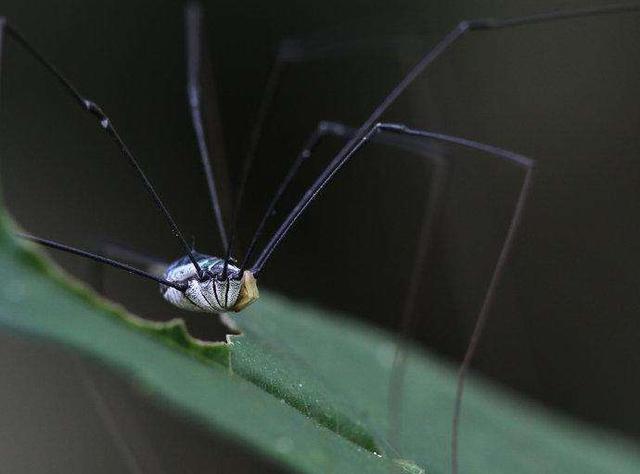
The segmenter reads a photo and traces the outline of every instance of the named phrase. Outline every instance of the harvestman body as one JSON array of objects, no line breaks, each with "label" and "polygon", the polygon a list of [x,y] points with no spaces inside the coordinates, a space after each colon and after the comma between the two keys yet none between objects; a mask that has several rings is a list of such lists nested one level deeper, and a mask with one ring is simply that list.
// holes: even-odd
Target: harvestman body
[{"label": "harvestman body", "polygon": [[163,275],[166,280],[186,286],[184,290],[179,290],[174,287],[161,286],[161,295],[173,305],[186,310],[207,312],[211,313],[238,312],[259,298],[255,277],[250,271],[245,270],[240,278],[240,269],[232,264],[228,264],[229,278],[221,279],[225,265],[225,261],[219,258],[200,254],[194,252],[197,262],[209,278],[200,279],[188,257],[184,257],[171,264]]},{"label": "harvestman body", "polygon": [[[256,278],[275,249],[311,202],[345,163],[368,143],[383,139],[401,148],[408,138],[418,143],[440,143],[471,149],[512,164],[524,170],[524,176],[507,233],[492,275],[459,373],[452,424],[451,447],[451,470],[457,472],[457,447],[459,419],[465,376],[474,355],[520,222],[532,181],[534,161],[526,157],[494,146],[440,133],[414,129],[403,125],[378,122],[382,115],[417,77],[421,74],[455,42],[470,32],[502,29],[581,17],[634,12],[640,11],[640,4],[635,3],[546,13],[502,20],[484,19],[461,22],[418,62],[381,102],[357,130],[351,132],[341,124],[321,122],[309,138],[270,202],[241,263],[237,266],[231,257],[240,206],[261,128],[277,86],[278,78],[282,65],[292,59],[281,49],[273,68],[250,140],[249,152],[246,158],[233,213],[231,234],[227,236],[205,135],[201,107],[201,76],[209,80],[201,70],[201,12],[197,5],[189,5],[186,10],[187,38],[187,88],[192,120],[207,181],[211,203],[225,257],[220,258],[196,253],[187,243],[175,222],[131,152],[100,107],[86,98],[14,28],[0,19],[0,51],[5,36],[13,39],[54,76],[81,108],[96,118],[100,126],[113,140],[134,169],[186,252],[184,257],[169,265],[161,277],[112,259],[50,240],[28,235],[22,237],[46,246],[85,257],[160,283],[161,293],[168,302],[182,309],[212,313],[240,311],[258,298]],[[259,238],[280,199],[302,164],[326,135],[338,135],[348,140],[306,191],[257,256],[253,260]],[[412,278],[402,316],[404,332],[412,324],[414,300],[417,296],[416,277]],[[402,386],[404,356],[400,345],[396,356],[393,386],[397,388],[390,404],[400,403],[398,394]],[[421,245],[413,273],[419,269],[425,257],[427,245]],[[421,240],[429,240],[429,225],[422,227]]]}]

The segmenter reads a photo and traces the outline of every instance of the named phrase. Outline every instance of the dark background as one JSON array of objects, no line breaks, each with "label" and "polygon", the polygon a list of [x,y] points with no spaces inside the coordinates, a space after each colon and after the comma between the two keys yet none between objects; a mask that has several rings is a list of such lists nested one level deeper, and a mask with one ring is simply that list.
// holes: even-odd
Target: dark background
[{"label": "dark background", "polygon": [[[639,140],[640,16],[628,14],[533,26],[490,33],[472,33],[455,46],[403,95],[383,119],[491,143],[537,159],[539,165],[531,198],[474,367],[497,381],[573,415],[637,438],[640,426],[639,338],[640,330],[638,187],[640,179]],[[281,38],[315,35],[321,41],[365,37],[371,44],[353,55],[321,58],[287,67],[261,142],[240,223],[240,239],[245,245],[280,178],[319,119],[338,120],[356,127],[421,55],[462,18],[528,14],[557,7],[571,8],[607,2],[373,2],[206,2],[208,43],[217,84],[232,193],[274,51]],[[183,230],[201,252],[220,253],[186,104],[182,2],[3,1],[0,8],[3,13],[92,100],[103,106],[141,162]],[[31,233],[93,250],[103,241],[119,242],[169,260],[180,256],[180,249],[117,149],[23,50],[9,40],[4,48],[1,118],[2,193],[16,220]],[[371,147],[340,172],[276,251],[261,277],[261,286],[395,330],[406,293],[432,168],[416,155],[383,147]],[[523,174],[518,169],[476,153],[445,149],[452,166],[429,265],[422,271],[413,339],[454,360],[463,354],[513,209]],[[123,460],[95,418],[80,377],[68,368],[79,362],[66,352],[3,334],[2,353],[3,403],[11,408],[1,424],[22,435],[28,446],[37,431],[55,448],[62,432],[90,444],[82,430],[92,434],[106,473]],[[145,468],[172,470],[220,462],[220,471],[250,460],[229,441],[214,440],[187,423],[150,407],[136,391],[96,367],[86,367],[101,385],[116,420],[138,420],[125,430],[132,445],[150,444]],[[182,314],[163,304],[154,285],[107,269],[106,293],[138,314],[159,320]],[[222,328],[214,318],[188,314],[189,327],[201,338],[221,338]],[[95,282],[95,267],[79,258],[55,254],[55,258],[78,277]],[[302,190],[341,142],[330,140],[302,175],[296,189]],[[47,471],[36,463],[27,469],[19,437],[0,448],[23,472]],[[89,450],[65,453],[71,465],[97,472]],[[405,47],[382,48],[386,40],[400,36]],[[49,409],[60,402],[67,406],[65,416]],[[291,206],[295,192],[285,200]]]}]

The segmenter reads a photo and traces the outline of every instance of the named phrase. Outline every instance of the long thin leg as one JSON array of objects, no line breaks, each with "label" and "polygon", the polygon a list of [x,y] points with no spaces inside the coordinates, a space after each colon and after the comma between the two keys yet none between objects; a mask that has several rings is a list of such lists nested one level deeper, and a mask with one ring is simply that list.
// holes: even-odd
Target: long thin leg
[{"label": "long thin leg", "polygon": [[[440,215],[448,172],[447,155],[441,150],[434,147],[433,140],[418,136],[403,135],[383,130],[372,138],[373,142],[378,142],[405,149],[420,154],[433,168],[428,186],[428,196],[418,237],[414,260],[400,320],[400,328],[396,334],[395,351],[388,390],[388,435],[387,444],[392,447],[397,447],[401,430],[401,418],[404,381],[408,356],[407,344],[416,322],[415,307],[418,297],[420,277],[426,266],[431,247],[433,231]],[[356,131],[338,124],[322,122],[339,136],[348,138]]]},{"label": "long thin leg", "polygon": [[[451,144],[476,150],[509,162],[526,170],[525,175],[511,221],[477,319],[470,342],[459,370],[452,421],[452,435],[451,442],[452,468],[453,472],[457,472],[457,455],[460,412],[466,374],[473,358],[495,296],[496,289],[509,257],[517,229],[523,213],[526,200],[530,189],[535,162],[527,157],[490,145],[480,143],[466,139],[433,132],[412,129],[402,125],[397,124],[377,123],[371,129],[350,152],[346,159],[351,157],[376,135],[384,131],[391,133],[428,139]],[[405,354],[397,352],[394,364],[398,370],[395,376],[400,378],[396,381],[401,382],[404,374]],[[260,271],[265,261],[263,257],[269,255],[263,251],[251,271],[257,275]],[[410,320],[413,309],[413,305],[407,305],[403,312],[403,319]],[[417,292],[417,287],[409,287],[409,301],[414,301],[412,293]],[[396,404],[396,409],[400,402],[399,391],[395,400],[391,400],[389,404]],[[423,260],[426,256],[426,249],[418,255],[418,260]],[[397,427],[392,425],[392,434]],[[415,265],[414,272],[421,266]],[[411,276],[417,281],[417,275]],[[410,285],[416,285],[413,281]]]},{"label": "long thin leg", "polygon": [[86,366],[86,362],[76,355],[74,355],[73,360],[76,372],[79,376],[82,387],[89,398],[97,415],[111,439],[115,448],[120,454],[126,466],[128,471],[134,474],[143,474],[144,472],[138,459],[129,442],[125,436],[122,429],[118,424],[111,409],[104,396],[98,388],[90,369]]},{"label": "long thin leg", "polygon": [[227,270],[236,237],[239,216],[246,185],[250,173],[261,136],[263,125],[269,112],[271,104],[277,92],[283,66],[282,62],[276,59],[269,74],[262,100],[260,104],[254,126],[249,139],[249,147],[244,161],[240,183],[233,212],[232,221],[231,233],[225,257],[225,263],[221,278],[226,278]]},{"label": "long thin leg", "polygon": [[537,23],[564,20],[581,17],[640,11],[640,2],[631,4],[619,4],[602,7],[589,8],[567,11],[561,11],[500,20],[492,19],[481,19],[461,22],[454,28],[409,71],[372,112],[355,134],[335,156],[331,162],[308,189],[280,226],[275,232],[260,256],[256,265],[258,269],[262,267],[275,248],[288,232],[292,226],[317,195],[334,175],[371,134],[381,116],[422,72],[437,59],[454,43],[470,31],[481,31],[501,29]]},{"label": "long thin leg", "polygon": [[[415,47],[423,42],[418,36],[394,36],[390,38],[349,38],[336,40],[332,37],[328,42],[326,35],[319,38],[291,38],[281,41],[278,46],[274,61],[259,107],[259,111],[251,133],[245,164],[244,174],[248,175],[260,140],[265,122],[278,89],[279,82],[287,65],[293,63],[328,57],[344,56],[363,51],[388,52],[395,54],[401,47],[404,51],[409,47]],[[258,238],[262,235],[266,223],[277,203],[296,174],[300,165],[307,157],[305,150],[310,154],[317,144],[315,141],[322,138],[316,134],[322,133],[321,127],[328,127],[324,132],[340,136],[352,136],[355,131],[335,122],[320,122],[317,129],[307,140],[307,144],[294,163],[273,198],[265,214],[253,236],[242,263],[241,270],[245,269],[254,253]],[[425,152],[422,145],[418,144],[417,149],[419,153]]]},{"label": "long thin leg", "polygon": [[145,268],[149,273],[156,274],[161,273],[168,265],[169,263],[157,257],[148,255],[141,252],[113,242],[103,242],[99,247],[101,254],[109,258],[113,258],[118,260],[127,262]]},{"label": "long thin leg", "polygon": [[240,269],[240,275],[246,269],[247,265],[255,250],[258,240],[262,234],[265,226],[270,217],[274,212],[277,205],[290,184],[298,172],[304,161],[309,158],[321,140],[328,132],[325,122],[321,122],[306,140],[303,148],[290,168],[271,200],[253,236],[242,262]]},{"label": "long thin leg", "polygon": [[17,234],[17,236],[44,246],[65,252],[88,258],[100,263],[106,264],[118,269],[123,270],[135,275],[152,280],[160,284],[174,288],[180,291],[186,290],[186,285],[168,281],[162,278],[131,266],[111,259],[106,257],[79,249],[54,241],[33,236],[26,234]]},{"label": "long thin leg", "polygon": [[[257,243],[262,234],[269,219],[274,213],[277,205],[304,163],[326,136],[331,135],[349,139],[354,134],[355,130],[337,122],[321,121],[307,139],[303,148],[289,169],[270,202],[253,236],[240,268],[242,272],[247,266],[256,248]],[[439,158],[438,152],[422,140],[418,141],[414,140],[408,141],[399,139],[382,131],[381,133],[372,138],[374,142],[403,148],[421,155],[430,160],[438,167],[442,167],[444,162]]]},{"label": "long thin leg", "polygon": [[[267,80],[258,111],[249,139],[249,143],[244,163],[240,185],[232,220],[232,227],[231,240],[224,263],[228,263],[231,255],[245,184],[248,179],[261,137],[265,122],[278,89],[280,79],[287,64],[310,59],[317,56],[326,57],[327,53],[331,55],[344,55],[356,51],[362,50],[363,47],[372,48],[373,40],[353,40],[327,43],[323,41],[319,44],[310,44],[297,40],[289,39],[281,42],[278,47],[276,55]],[[243,260],[246,264],[255,247],[255,235]],[[405,39],[396,38],[393,42],[386,41],[382,42],[382,47],[394,46]],[[226,274],[226,267],[222,275]],[[264,227],[263,223],[258,227]],[[415,37],[410,38],[415,41]]]},{"label": "long thin leg", "polygon": [[452,473],[458,473],[458,443],[459,423],[465,378],[475,354],[493,302],[498,284],[500,280],[510,254],[518,227],[520,223],[528,194],[532,183],[533,175],[533,168],[529,168],[526,173],[508,230],[479,313],[462,363],[459,368],[452,422],[451,447],[451,461]]},{"label": "long thin leg", "polygon": [[[111,242],[102,242],[98,247],[98,254],[105,257],[136,266],[153,275],[162,275],[169,263],[156,257],[153,257],[131,249],[125,246]],[[106,266],[99,264],[91,266],[96,268],[92,273],[95,284],[95,290],[100,294],[105,295],[105,272]]]},{"label": "long thin leg", "polygon": [[[483,19],[461,22],[427,53],[418,62],[390,92],[374,110],[361,126],[358,131],[336,155],[331,162],[308,189],[272,237],[254,264],[254,273],[259,273],[275,248],[289,231],[295,222],[326,184],[342,166],[367,140],[377,128],[376,123],[382,115],[417,77],[452,45],[469,31],[493,30],[520,26],[530,24],[564,20],[582,17],[640,11],[640,4],[633,3],[546,13],[500,20],[490,19]],[[473,357],[495,293],[495,288],[505,265],[531,181],[532,169],[529,167],[512,222],[495,269],[481,310],[476,322],[472,337],[460,369],[453,420],[451,443],[451,459],[452,473],[457,474],[458,466],[457,456],[459,419],[462,395],[464,387],[464,378]]]},{"label": "long thin leg", "polygon": [[101,107],[86,98],[60,73],[56,67],[45,59],[17,30],[7,23],[5,19],[0,18],[0,45],[5,34],[21,46],[61,84],[67,93],[83,110],[96,118],[100,126],[117,145],[130,164],[134,168],[154,202],[166,219],[173,233],[181,243],[194,266],[199,276],[203,276],[202,270],[197,262],[189,245],[184,238],[171,215],[140,166],[137,160],[122,139]]},{"label": "long thin leg", "polygon": [[[417,242],[416,259],[411,271],[412,275],[401,317],[401,325],[397,334],[396,349],[391,373],[392,379],[389,385],[389,431],[387,444],[394,446],[400,432],[400,417],[404,376],[407,358],[406,342],[415,323],[414,310],[418,290],[417,277],[425,266],[431,242],[431,236],[434,224],[438,217],[446,176],[445,162],[437,151],[430,149],[431,142],[411,137],[403,144],[400,136],[382,133],[376,136],[374,140],[394,146],[400,146],[424,156],[433,166],[427,201]],[[330,57],[341,57],[361,53],[373,52],[377,55],[384,53],[390,53],[395,56],[400,51],[414,50],[419,51],[424,48],[424,38],[412,36],[337,38],[333,35],[316,35],[311,37],[287,39],[280,43],[276,55],[276,63],[295,63]],[[321,122],[305,142],[305,146],[292,165],[269,204],[253,236],[243,259],[240,274],[247,267],[256,249],[257,243],[263,232],[267,222],[275,213],[275,208],[304,161],[309,157],[322,138],[328,133],[349,139],[355,134],[355,130],[337,123]]]},{"label": "long thin leg", "polygon": [[[373,126],[358,142],[353,148],[351,148],[340,166],[341,166],[377,134],[383,131],[387,131],[409,135],[418,136],[442,142],[450,143],[486,152],[514,162],[521,166],[529,168],[533,166],[533,160],[509,151],[501,149],[497,147],[476,142],[466,139],[437,133],[411,129],[403,125],[379,123]],[[277,245],[286,234],[279,231],[284,226],[295,211],[295,207],[294,209],[277,232],[267,244],[250,270],[256,275],[260,273],[264,265]],[[336,173],[339,168],[335,168],[325,181],[327,181]],[[312,198],[321,190],[321,187],[314,190]],[[309,191],[308,189],[302,199],[308,195]],[[290,222],[289,229],[293,222]]]},{"label": "long thin leg", "polygon": [[431,158],[433,165],[429,186],[428,200],[424,209],[421,226],[418,234],[416,248],[407,288],[401,313],[399,330],[395,334],[395,349],[388,387],[388,443],[398,448],[401,432],[402,407],[404,392],[404,384],[408,359],[408,347],[411,336],[414,332],[417,321],[416,306],[419,296],[420,283],[423,272],[427,267],[433,238],[433,231],[440,217],[443,204],[448,172],[448,166],[444,158],[438,155]]},{"label": "long thin leg", "polygon": [[[210,200],[221,241],[224,250],[228,249],[228,239],[213,169],[209,154],[201,108],[202,94],[201,75],[205,75],[205,82],[209,87],[213,87],[213,78],[208,68],[201,69],[203,40],[202,27],[202,10],[199,2],[190,2],[185,8],[185,24],[187,67],[187,91],[192,121],[205,174],[208,187]],[[217,130],[216,136],[218,143],[214,149],[218,155],[217,160],[224,160],[221,130]],[[219,123],[214,119],[215,125],[219,127]]]},{"label": "long thin leg", "polygon": [[[425,266],[428,252],[430,247],[433,228],[439,213],[446,174],[445,164],[440,152],[432,147],[430,142],[421,137],[408,136],[409,140],[403,140],[395,134],[383,130],[372,138],[373,141],[407,149],[418,153],[433,164],[434,168],[429,185],[429,195],[418,240],[418,247],[401,319],[401,329],[398,334],[392,372],[392,379],[389,385],[389,446],[395,446],[400,430],[400,419],[402,392],[407,356],[405,345],[413,326],[414,309],[417,298],[419,274]],[[355,130],[338,123],[324,121],[319,123],[306,141],[303,149],[298,155],[273,197],[254,235],[241,267],[244,271],[269,218],[274,213],[276,206],[302,165],[311,155],[322,139],[328,135],[333,135],[349,139]]]},{"label": "long thin leg", "polygon": [[[446,176],[446,167],[440,151],[434,148],[430,140],[426,140],[422,137],[403,136],[382,130],[371,139],[375,142],[402,148],[418,153],[432,164],[434,169],[430,180],[428,198],[419,235],[416,256],[401,318],[401,328],[398,334],[392,372],[392,379],[389,385],[389,446],[395,446],[400,430],[400,418],[403,384],[407,358],[405,343],[408,339],[414,323],[414,309],[417,298],[419,276],[425,265],[431,242],[434,224],[439,215]],[[308,159],[324,137],[331,135],[348,138],[356,131],[339,123],[322,121],[318,125],[305,142],[305,146],[298,155],[273,197],[255,232],[241,267],[241,274],[252,255],[258,240],[261,235],[268,220],[273,214],[281,198],[304,162]]]},{"label": "long thin leg", "polygon": [[[392,379],[389,385],[389,402],[390,426],[389,443],[394,447],[400,431],[399,417],[407,358],[405,343],[408,339],[413,327],[415,304],[417,298],[419,275],[425,264],[430,245],[434,222],[437,218],[444,186],[446,170],[442,159],[424,144],[418,144],[422,149],[423,155],[435,165],[429,188],[429,201],[426,206],[421,229],[418,239],[418,247],[407,294],[401,317],[401,330],[398,336],[392,371]],[[305,146],[296,159],[269,205],[255,234],[246,257],[248,259],[267,220],[272,214],[277,204],[302,164],[311,154],[323,137],[329,134],[348,138],[355,131],[341,124],[323,121],[316,128],[308,138]],[[442,135],[418,131],[410,131],[401,126],[386,124],[379,127],[380,132],[375,134],[371,139],[401,147],[401,141],[390,139],[395,133],[430,140],[443,137]],[[511,159],[520,165],[528,168],[534,165],[531,160],[515,155],[499,155],[494,147],[477,144],[476,148],[502,158]],[[457,418],[454,423],[456,431],[459,423],[459,413],[465,373],[469,368],[462,366],[459,381],[459,392],[456,397],[456,408]],[[499,262],[492,280],[496,285],[504,266],[504,262]],[[458,145],[471,145],[472,142],[462,139],[447,140]],[[466,359],[471,358],[476,347],[470,347],[471,352],[467,352]],[[503,251],[504,255],[503,260],[508,256],[510,243]],[[414,144],[409,143],[404,145],[419,150]],[[513,216],[520,218],[520,213],[517,209]],[[475,331],[481,331],[484,324],[483,320],[481,325]],[[483,319],[486,319],[487,310],[483,310]]]},{"label": "long thin leg", "polygon": [[[480,309],[472,335],[461,365],[458,374],[452,422],[451,447],[451,460],[452,472],[457,472],[459,423],[465,378],[476,351],[483,330],[486,325],[489,311],[495,298],[496,289],[500,280],[510,254],[518,227],[521,220],[533,177],[534,161],[521,155],[515,154],[490,145],[480,144],[469,140],[445,136],[441,134],[417,130],[413,130],[401,125],[391,124],[379,124],[378,128],[392,132],[446,141],[453,144],[478,150],[498,158],[509,161],[525,169],[526,171],[505,239],[503,244]],[[401,390],[406,364],[406,352],[398,345],[394,365],[396,369],[393,375],[397,380],[391,382],[394,386]],[[418,275],[413,275],[409,287],[408,304],[403,310],[403,317],[404,321],[410,321],[414,310],[415,296],[418,289],[417,285]],[[425,258],[424,253],[417,256],[419,262]],[[414,272],[420,267],[414,265]],[[394,402],[399,404],[400,400]]]}]

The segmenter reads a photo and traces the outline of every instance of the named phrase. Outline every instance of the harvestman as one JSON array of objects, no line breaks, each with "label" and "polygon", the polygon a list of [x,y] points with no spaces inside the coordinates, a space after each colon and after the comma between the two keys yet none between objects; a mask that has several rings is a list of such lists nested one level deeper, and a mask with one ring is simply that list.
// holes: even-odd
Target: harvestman
[{"label": "harvestman", "polygon": [[[504,160],[524,170],[523,180],[508,229],[473,330],[467,350],[459,370],[451,437],[451,466],[453,474],[457,472],[457,451],[458,429],[465,375],[474,356],[514,240],[532,182],[534,163],[532,159],[494,146],[435,132],[415,129],[401,124],[380,122],[381,116],[419,75],[453,44],[469,32],[495,30],[582,17],[640,11],[640,4],[617,4],[602,7],[544,13],[501,20],[483,19],[460,22],[413,67],[380,103],[357,130],[351,131],[340,124],[321,122],[309,138],[270,202],[239,265],[232,258],[239,211],[261,126],[276,88],[280,68],[287,59],[284,54],[278,57],[268,81],[266,91],[250,141],[249,152],[245,161],[232,219],[231,232],[227,235],[213,168],[210,159],[201,110],[201,36],[200,32],[201,14],[198,5],[187,6],[187,89],[193,124],[207,181],[211,203],[224,251],[222,257],[199,254],[188,244],[168,210],[141,168],[137,160],[100,106],[85,97],[11,25],[0,19],[0,52],[6,36],[20,45],[58,81],[66,92],[83,110],[96,118],[100,127],[111,137],[137,174],[184,250],[186,256],[168,265],[161,277],[104,256],[82,250],[51,240],[24,234],[20,237],[48,247],[81,256],[157,282],[164,298],[172,304],[183,309],[210,313],[239,312],[258,298],[257,278],[275,249],[304,211],[342,166],[368,143],[377,140],[407,148],[406,138],[453,145],[479,151],[488,156]],[[322,138],[330,134],[348,137],[346,143],[308,188],[256,257],[258,239],[281,198],[303,163],[311,154]],[[417,276],[411,280],[402,317],[405,330],[410,325],[417,293]],[[400,350],[396,355],[396,381],[401,381],[404,356]],[[417,256],[416,273],[425,257],[427,246],[421,245]],[[429,225],[423,227],[421,238],[428,238]]]}]

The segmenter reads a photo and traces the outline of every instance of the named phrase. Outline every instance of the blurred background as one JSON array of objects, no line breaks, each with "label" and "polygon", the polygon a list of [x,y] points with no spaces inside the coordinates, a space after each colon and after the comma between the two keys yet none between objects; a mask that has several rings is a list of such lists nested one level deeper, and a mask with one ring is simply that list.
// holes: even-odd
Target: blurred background
[{"label": "blurred background", "polygon": [[[456,135],[506,148],[538,160],[538,168],[530,200],[473,368],[497,382],[562,412],[636,439],[640,431],[639,275],[640,201],[639,15],[628,14],[545,24],[495,32],[470,34],[433,65],[384,116],[384,120]],[[264,129],[239,223],[240,257],[274,190],[307,137],[321,119],[358,126],[423,53],[462,19],[520,15],[553,9],[600,5],[608,2],[546,1],[361,2],[283,2],[205,1],[208,52],[217,85],[216,97],[226,152],[213,151],[228,171],[227,195],[235,193],[250,132],[277,46],[291,36],[320,45],[359,39],[359,47],[336,54],[320,54],[286,65]],[[204,253],[221,254],[187,107],[182,2],[68,0],[55,2],[1,0],[0,12],[89,97],[103,107],[139,159],[187,237]],[[11,472],[191,472],[205,468],[217,472],[278,472],[282,470],[230,440],[219,439],[150,402],[140,389],[63,349],[2,333],[0,347],[1,454]],[[20,225],[32,233],[90,250],[112,241],[170,261],[182,251],[117,148],[18,45],[8,40],[4,46],[0,116],[1,177],[4,201]],[[340,172],[276,250],[260,278],[261,287],[396,331],[414,262],[434,164],[419,155],[381,145],[371,146]],[[458,362],[462,357],[510,219],[523,176],[522,170],[477,153],[441,147],[449,171],[442,210],[436,223],[428,264],[422,269],[412,338],[429,350]],[[107,268],[104,275],[105,293],[136,313],[156,321],[185,316],[191,331],[204,340],[222,339],[225,330],[215,318],[177,312],[160,299],[155,285]],[[343,142],[333,137],[322,145],[284,201],[283,212]],[[93,285],[98,278],[94,264],[58,253],[51,256],[73,274]]]}]

